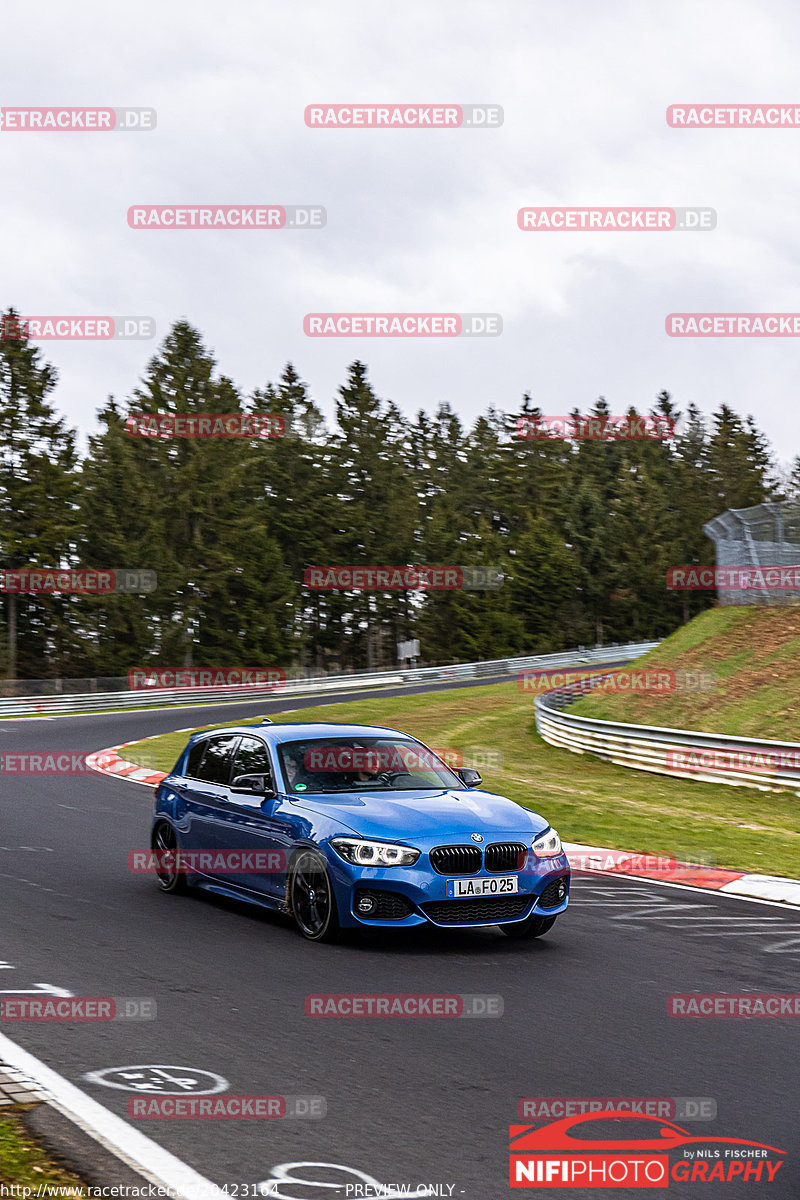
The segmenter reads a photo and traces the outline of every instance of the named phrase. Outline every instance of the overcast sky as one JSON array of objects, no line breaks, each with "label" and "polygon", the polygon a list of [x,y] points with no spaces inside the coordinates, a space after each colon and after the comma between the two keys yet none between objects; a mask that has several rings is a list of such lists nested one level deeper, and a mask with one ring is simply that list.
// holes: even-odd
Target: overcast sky
[{"label": "overcast sky", "polygon": [[[326,412],[351,360],[365,359],[375,388],[410,414],[447,399],[467,421],[492,404],[511,410],[526,389],[547,414],[588,407],[602,393],[614,412],[646,407],[666,387],[683,411],[690,401],[710,412],[723,401],[756,417],[784,461],[800,451],[797,393],[799,339],[670,339],[663,325],[670,311],[800,312],[798,189],[800,128],[679,130],[666,126],[666,107],[683,102],[800,102],[800,9],[792,3],[571,1],[564,4],[406,0],[402,5],[322,0],[275,4],[230,0],[221,6],[178,0],[115,5],[103,0],[4,5],[0,50],[3,106],[147,105],[158,110],[158,128],[148,133],[1,133],[2,297],[25,314],[149,314],[156,320],[154,341],[41,344],[61,373],[55,401],[72,423],[88,433],[107,394],[128,395],[173,320],[183,316],[198,326],[222,368],[247,392],[275,377],[291,359]],[[524,205],[628,205],[712,206],[719,217],[714,232],[520,232],[515,214]],[[443,339],[312,339],[302,332],[306,312],[499,312],[505,321],[502,337]],[[505,121],[499,129],[310,129],[304,125],[304,107],[315,102],[489,103],[502,105]],[[129,205],[174,204],[322,204],[329,218],[323,230],[133,230],[126,224]]]}]

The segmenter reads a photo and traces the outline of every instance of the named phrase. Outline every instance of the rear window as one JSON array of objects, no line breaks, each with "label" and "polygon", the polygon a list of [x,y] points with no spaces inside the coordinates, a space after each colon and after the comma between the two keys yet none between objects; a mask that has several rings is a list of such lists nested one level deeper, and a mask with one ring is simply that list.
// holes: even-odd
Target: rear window
[{"label": "rear window", "polygon": [[206,744],[205,741],[201,741],[192,746],[188,755],[185,771],[185,775],[192,778],[196,778],[200,763],[204,753]]},{"label": "rear window", "polygon": [[208,739],[204,744],[205,751],[193,777],[203,781],[218,784],[224,784],[228,782],[233,748],[238,739],[236,735]]}]

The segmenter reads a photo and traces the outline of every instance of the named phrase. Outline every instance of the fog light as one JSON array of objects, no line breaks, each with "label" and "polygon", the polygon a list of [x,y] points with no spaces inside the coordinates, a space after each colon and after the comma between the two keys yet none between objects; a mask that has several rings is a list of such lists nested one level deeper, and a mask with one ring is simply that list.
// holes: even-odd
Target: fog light
[{"label": "fog light", "polygon": [[373,913],[377,907],[377,903],[375,898],[367,893],[362,893],[359,898],[356,906],[359,914],[367,916]]},{"label": "fog light", "polygon": [[559,903],[563,902],[566,897],[567,893],[567,886],[566,881],[562,879],[559,882],[557,890],[558,898]]}]

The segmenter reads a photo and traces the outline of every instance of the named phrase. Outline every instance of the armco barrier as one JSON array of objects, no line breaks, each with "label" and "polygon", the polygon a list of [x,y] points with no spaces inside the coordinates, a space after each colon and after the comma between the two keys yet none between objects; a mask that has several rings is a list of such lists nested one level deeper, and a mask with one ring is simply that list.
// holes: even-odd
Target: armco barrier
[{"label": "armco barrier", "polygon": [[800,743],[786,743],[662,727],[621,723],[571,714],[566,709],[580,697],[574,689],[566,688],[545,693],[534,698],[537,730],[545,742],[578,753],[588,753],[621,766],[688,779],[722,783],[771,791],[786,789],[800,790]]},{"label": "armco barrier", "polygon": [[303,679],[288,679],[281,688],[244,685],[209,687],[133,690],[71,694],[0,697],[0,718],[15,716],[132,710],[163,706],[311,696],[333,691],[346,691],[515,674],[525,669],[628,661],[656,647],[657,641],[589,649],[579,649],[546,655],[417,669],[323,676]]}]

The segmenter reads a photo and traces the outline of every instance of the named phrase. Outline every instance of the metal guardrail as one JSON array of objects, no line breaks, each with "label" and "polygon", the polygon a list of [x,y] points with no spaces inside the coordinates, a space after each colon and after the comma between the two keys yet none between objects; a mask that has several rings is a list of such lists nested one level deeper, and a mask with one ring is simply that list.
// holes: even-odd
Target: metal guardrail
[{"label": "metal guardrail", "polygon": [[532,668],[627,661],[655,647],[657,641],[587,649],[579,649],[552,654],[428,668],[335,675],[303,679],[288,679],[282,686],[236,685],[206,687],[134,690],[111,692],[20,697],[0,697],[0,717],[146,709],[159,706],[182,705],[316,695],[331,691],[344,691],[476,678],[517,673]]},{"label": "metal guardrail", "polygon": [[565,710],[581,696],[575,688],[564,688],[537,696],[534,701],[537,730],[545,742],[581,754],[588,753],[625,767],[683,778],[775,791],[788,789],[800,792],[800,743],[786,743],[664,727],[630,724],[580,716]]}]

